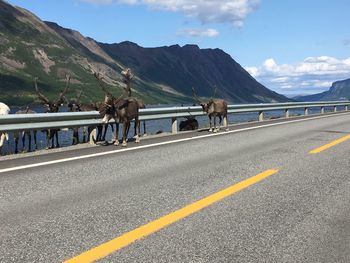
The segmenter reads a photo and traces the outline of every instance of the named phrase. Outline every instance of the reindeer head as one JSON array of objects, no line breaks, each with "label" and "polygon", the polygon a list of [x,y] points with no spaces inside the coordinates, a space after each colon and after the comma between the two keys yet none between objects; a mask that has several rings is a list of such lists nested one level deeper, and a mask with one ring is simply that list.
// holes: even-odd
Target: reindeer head
[{"label": "reindeer head", "polygon": [[99,107],[99,111],[100,113],[103,117],[103,121],[104,123],[108,123],[111,119],[113,119],[117,120],[117,109],[116,105],[120,102],[125,95],[126,94],[121,94],[121,96],[117,98],[116,98],[108,91],[107,90],[102,80],[103,78],[100,73],[95,72],[94,75],[96,79],[97,79],[101,89],[102,89],[105,94],[105,96],[103,105]]},{"label": "reindeer head", "polygon": [[208,113],[210,112],[213,107],[214,102],[213,97],[215,97],[217,89],[218,88],[215,88],[213,96],[210,98],[208,102],[204,102],[200,100],[198,96],[197,96],[194,88],[192,88],[193,94],[193,96],[196,102],[202,106],[203,112]]},{"label": "reindeer head", "polygon": [[129,68],[124,69],[121,73],[124,77],[125,78],[124,82],[126,83],[131,81],[134,76],[131,72],[131,69]]},{"label": "reindeer head", "polygon": [[207,103],[200,103],[201,106],[203,110],[203,112],[209,113],[208,112],[209,107]]},{"label": "reindeer head", "polygon": [[60,92],[58,99],[54,101],[51,101],[39,91],[37,83],[37,78],[34,79],[36,94],[37,92],[38,97],[46,108],[47,112],[53,113],[59,111],[59,107],[64,103],[64,96],[65,94],[68,90],[70,80],[70,76],[67,76],[66,82],[66,86],[64,90]]},{"label": "reindeer head", "polygon": [[112,118],[115,118],[116,110],[114,102],[114,97],[112,97],[106,94],[105,97],[105,99],[102,105],[100,105],[99,110],[101,116],[103,116],[103,121],[104,123],[108,123]]},{"label": "reindeer head", "polygon": [[98,82],[100,87],[105,94],[104,102],[98,107],[100,115],[103,116],[103,120],[101,120],[105,123],[108,123],[111,119],[115,117],[115,98],[105,87],[102,80],[103,78],[100,73],[98,73],[94,72],[94,75]]},{"label": "reindeer head", "polygon": [[82,107],[80,100],[83,92],[81,90],[77,92],[77,98],[75,99],[71,99],[69,102],[65,96],[64,97],[64,98],[67,104],[67,106],[70,112],[77,112],[81,111],[81,105]]}]

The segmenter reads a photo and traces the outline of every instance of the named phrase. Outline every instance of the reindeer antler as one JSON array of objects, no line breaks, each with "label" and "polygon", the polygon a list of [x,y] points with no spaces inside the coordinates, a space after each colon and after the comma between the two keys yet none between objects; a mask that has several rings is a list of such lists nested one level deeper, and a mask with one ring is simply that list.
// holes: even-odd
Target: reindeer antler
[{"label": "reindeer antler", "polygon": [[131,72],[131,69],[129,68],[125,68],[127,69],[124,69],[121,73],[124,77],[125,78],[123,82],[127,85],[126,86],[124,89],[127,94],[128,97],[131,97],[131,80],[132,80],[134,76]]},{"label": "reindeer antler", "polygon": [[66,75],[66,85],[64,90],[62,91],[61,92],[57,100],[57,103],[59,103],[63,101],[64,100],[63,98],[66,93],[68,90],[69,85],[70,81],[70,77],[71,79],[70,75]]},{"label": "reindeer antler", "polygon": [[198,96],[197,95],[195,91],[194,87],[192,87],[193,96],[195,100],[199,103],[202,103]]},{"label": "reindeer antler", "polygon": [[80,104],[80,100],[82,96],[83,92],[83,90],[79,90],[81,91],[77,91],[77,95],[76,102],[78,104]]},{"label": "reindeer antler", "polygon": [[108,91],[107,90],[103,83],[102,78],[103,80],[103,78],[100,73],[93,72],[95,73],[93,74],[97,80],[101,89],[103,90],[106,95],[112,97],[110,98],[114,98],[114,96]]},{"label": "reindeer antler", "polygon": [[49,103],[49,99],[45,96],[39,91],[37,83],[38,77],[35,77],[34,79],[35,89],[38,96],[44,103]]},{"label": "reindeer antler", "polygon": [[210,100],[213,100],[215,98],[217,91],[217,87],[215,84],[213,91],[213,95]]},{"label": "reindeer antler", "polygon": [[134,76],[131,72],[131,69],[129,68],[124,69],[121,73],[126,79],[127,81],[131,81],[132,80]]}]

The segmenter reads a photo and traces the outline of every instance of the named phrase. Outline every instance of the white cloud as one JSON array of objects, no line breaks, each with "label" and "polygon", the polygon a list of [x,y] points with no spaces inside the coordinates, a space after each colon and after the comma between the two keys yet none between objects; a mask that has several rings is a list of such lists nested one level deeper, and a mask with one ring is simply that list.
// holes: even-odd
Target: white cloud
[{"label": "white cloud", "polygon": [[266,86],[280,93],[289,94],[307,93],[311,94],[324,91],[328,89],[334,81],[350,78],[350,57],[345,59],[340,59],[328,56],[322,56],[318,57],[307,57],[301,62],[293,64],[279,64],[272,58],[266,59],[261,66],[246,67],[246,69],[253,77]]},{"label": "white cloud", "polygon": [[251,76],[255,78],[259,77],[259,69],[256,67],[245,67],[245,69]]},{"label": "white cloud", "polygon": [[199,37],[201,38],[206,37],[210,38],[215,37],[219,35],[219,33],[217,30],[213,29],[207,29],[189,28],[185,28],[183,29],[179,29],[176,34],[177,36],[194,37]]},{"label": "white cloud", "polygon": [[80,0],[80,1],[98,4],[111,4],[115,3],[119,4],[136,5],[144,5],[154,9],[185,13],[185,15],[199,19],[203,23],[228,23],[238,27],[242,27],[247,16],[258,8],[260,0]]}]

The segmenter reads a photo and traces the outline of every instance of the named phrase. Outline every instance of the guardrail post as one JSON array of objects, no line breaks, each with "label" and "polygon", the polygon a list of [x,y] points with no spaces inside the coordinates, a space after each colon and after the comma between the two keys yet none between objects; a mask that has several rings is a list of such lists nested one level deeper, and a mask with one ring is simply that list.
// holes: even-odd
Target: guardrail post
[{"label": "guardrail post", "polygon": [[178,129],[177,131],[177,118],[172,118],[172,133],[177,133]]},{"label": "guardrail post", "polygon": [[324,107],[321,107],[321,114],[324,114],[325,112]]},{"label": "guardrail post", "polygon": [[306,107],[304,110],[304,115],[306,115],[304,116],[309,115],[309,108]]},{"label": "guardrail post", "polygon": [[261,110],[258,114],[258,119],[259,121],[263,121],[264,119],[264,112],[262,111]]},{"label": "guardrail post", "polygon": [[334,106],[334,107],[333,111],[336,112],[337,112],[337,106]]},{"label": "guardrail post", "polygon": [[286,109],[285,112],[285,118],[289,118],[290,117],[289,110],[290,109]]}]

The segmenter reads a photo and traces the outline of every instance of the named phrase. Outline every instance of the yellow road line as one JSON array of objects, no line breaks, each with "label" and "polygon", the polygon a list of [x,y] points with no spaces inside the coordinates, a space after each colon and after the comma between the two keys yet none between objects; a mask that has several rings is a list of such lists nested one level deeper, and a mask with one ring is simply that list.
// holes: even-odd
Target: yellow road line
[{"label": "yellow road line", "polygon": [[329,143],[317,148],[310,151],[309,154],[316,154],[328,149],[336,145],[346,141],[350,139],[350,135],[346,135],[348,136],[345,136],[339,139],[333,141]]},{"label": "yellow road line", "polygon": [[77,262],[81,263],[88,262],[93,262],[103,258],[114,252],[115,252],[128,245],[155,232],[188,216],[200,210],[250,186],[278,172],[278,169],[271,169],[256,175],[229,187],[186,206],[169,214],[144,225],[122,235],[114,239],[100,245],[64,262],[65,263],[73,263]]}]

